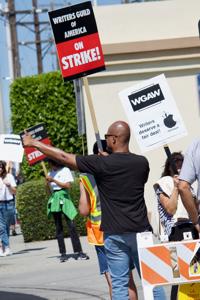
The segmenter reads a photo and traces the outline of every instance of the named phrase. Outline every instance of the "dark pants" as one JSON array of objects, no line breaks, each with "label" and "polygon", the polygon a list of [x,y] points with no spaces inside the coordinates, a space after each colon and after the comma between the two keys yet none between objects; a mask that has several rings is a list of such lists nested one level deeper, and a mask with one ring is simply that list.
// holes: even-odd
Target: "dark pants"
[{"label": "dark pants", "polygon": [[[182,222],[178,222],[177,221],[176,226],[175,225],[172,229],[172,231],[169,237],[169,241],[180,241],[184,239],[183,233],[186,232],[191,232],[193,240],[194,239],[198,239],[199,237],[199,235],[196,229],[193,224],[189,223]],[[176,300],[177,298],[178,289],[178,285],[173,285],[171,291],[171,293],[170,300]]]},{"label": "dark pants", "polygon": [[[58,243],[59,250],[61,254],[65,254],[66,253],[66,249],[64,240],[64,236],[62,220],[62,214],[61,212],[55,213],[54,211],[53,215],[55,223],[56,229],[56,235]],[[71,220],[65,215],[64,216],[68,226],[69,232],[71,239],[73,249],[74,253],[78,252],[82,252],[82,249],[80,241],[74,222]]]}]

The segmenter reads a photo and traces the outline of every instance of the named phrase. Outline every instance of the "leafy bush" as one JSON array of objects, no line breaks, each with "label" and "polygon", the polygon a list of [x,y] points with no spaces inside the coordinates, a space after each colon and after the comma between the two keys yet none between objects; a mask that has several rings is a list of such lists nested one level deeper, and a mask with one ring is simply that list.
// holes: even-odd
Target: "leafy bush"
[{"label": "leafy bush", "polygon": [[[55,238],[55,227],[54,223],[53,218],[49,219],[47,217],[47,203],[49,195],[45,182],[44,178],[37,180],[32,180],[24,183],[18,186],[16,198],[17,206],[18,211],[20,219],[21,227],[25,242],[44,240]],[[79,194],[79,188],[78,179],[76,179],[71,188],[70,193],[72,199],[76,207],[78,206]],[[85,219],[78,214],[75,219],[75,222],[77,226],[77,230],[81,236],[86,234],[85,223]],[[64,228],[67,228],[65,221],[63,219]],[[68,236],[67,230],[65,230],[65,235]]]},{"label": "leafy bush", "polygon": [[[13,133],[18,134],[26,128],[30,127],[39,123],[44,123],[50,139],[53,145],[68,152],[82,154],[82,145],[86,146],[86,138],[78,136],[75,99],[74,91],[72,82],[64,83],[59,71],[30,77],[17,78],[11,86],[10,96],[12,117],[11,118]],[[43,170],[40,164],[30,167],[24,157],[21,167],[22,178],[26,182],[18,187],[17,196],[18,209],[20,216],[22,230],[25,241],[52,239],[55,235],[55,227],[52,221],[47,219],[46,208],[48,196],[44,187]],[[75,220],[80,234],[85,234],[85,230],[84,219],[78,215]],[[79,198],[79,188],[75,182],[72,188],[71,194],[76,206]]]},{"label": "leafy bush", "polygon": [[21,227],[25,242],[29,242],[35,240],[41,240],[50,239],[55,236],[54,229],[54,225],[51,220],[47,220],[46,211],[47,204],[48,198],[48,194],[45,188],[45,182],[44,178],[39,180],[32,180],[22,184],[18,186],[17,191],[16,199],[17,205],[17,209],[20,217]]}]

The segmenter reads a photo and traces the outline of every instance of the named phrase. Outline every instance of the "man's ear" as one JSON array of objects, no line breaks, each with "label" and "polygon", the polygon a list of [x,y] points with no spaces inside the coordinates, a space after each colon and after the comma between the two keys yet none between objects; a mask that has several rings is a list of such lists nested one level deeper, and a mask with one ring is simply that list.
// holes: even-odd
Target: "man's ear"
[{"label": "man's ear", "polygon": [[115,137],[113,135],[112,140],[113,144],[116,144],[116,140],[117,141]]}]

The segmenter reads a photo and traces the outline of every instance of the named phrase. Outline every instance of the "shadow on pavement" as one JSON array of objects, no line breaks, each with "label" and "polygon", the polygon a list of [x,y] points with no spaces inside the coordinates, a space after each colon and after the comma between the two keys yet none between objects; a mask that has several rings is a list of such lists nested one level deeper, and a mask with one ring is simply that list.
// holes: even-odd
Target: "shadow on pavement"
[{"label": "shadow on pavement", "polygon": [[33,251],[38,251],[46,249],[46,247],[42,247],[38,248],[31,248],[22,250],[15,252],[14,251],[14,255],[16,255],[25,253]]},{"label": "shadow on pavement", "polygon": [[45,298],[37,296],[26,294],[10,292],[4,292],[0,291],[0,299],[3,300],[47,300],[47,298]]},{"label": "shadow on pavement", "polygon": [[[70,259],[71,258],[75,259],[76,261],[78,257],[78,254],[76,253],[67,253],[65,256],[66,260]],[[48,258],[56,258],[60,259],[60,254],[59,256],[57,255],[53,256],[49,256]]]}]

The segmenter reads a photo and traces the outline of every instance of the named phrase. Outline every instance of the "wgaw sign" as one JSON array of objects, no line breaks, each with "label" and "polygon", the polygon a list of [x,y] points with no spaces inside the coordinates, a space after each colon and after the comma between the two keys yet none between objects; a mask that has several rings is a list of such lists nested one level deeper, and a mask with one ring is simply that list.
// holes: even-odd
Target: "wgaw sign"
[{"label": "wgaw sign", "polygon": [[177,139],[187,134],[184,124],[168,85],[164,74],[150,79],[135,86],[122,91],[119,94],[121,101],[126,113],[131,127],[134,133],[142,152],[154,149]]}]

